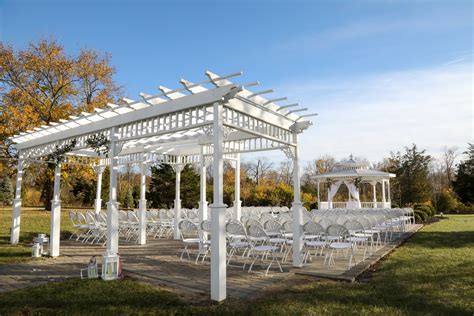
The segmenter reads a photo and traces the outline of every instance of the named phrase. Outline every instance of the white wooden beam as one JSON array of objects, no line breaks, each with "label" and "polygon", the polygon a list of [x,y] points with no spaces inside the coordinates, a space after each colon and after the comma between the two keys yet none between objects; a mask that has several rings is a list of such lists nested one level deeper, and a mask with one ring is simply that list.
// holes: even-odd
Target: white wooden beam
[{"label": "white wooden beam", "polygon": [[287,100],[287,97],[278,97],[280,98],[276,98],[270,99],[265,102],[264,101],[264,105],[280,101]]},{"label": "white wooden beam", "polygon": [[195,84],[187,80],[183,79],[181,79],[180,82],[184,87],[186,90],[193,94],[199,93],[207,90],[209,90],[197,84]]},{"label": "white wooden beam", "polygon": [[161,91],[164,96],[171,100],[175,100],[183,97],[186,96],[186,95],[179,92],[175,90],[172,90],[163,86],[159,86],[159,90]]},{"label": "white wooden beam", "polygon": [[16,145],[17,149],[22,149],[36,146],[52,142],[95,132],[99,132],[114,126],[118,126],[132,122],[161,115],[195,107],[199,105],[211,103],[221,99],[225,95],[235,86],[231,85],[205,91],[201,93],[184,97],[164,103],[159,107],[149,107],[115,116],[108,119],[73,128],[68,129],[60,133],[56,133],[45,136],[38,139],[30,140]]},{"label": "white wooden beam", "polygon": [[252,98],[258,95],[266,94],[275,92],[272,90],[274,89],[266,89],[268,90],[258,91],[260,92],[255,92],[247,96],[248,98]]}]

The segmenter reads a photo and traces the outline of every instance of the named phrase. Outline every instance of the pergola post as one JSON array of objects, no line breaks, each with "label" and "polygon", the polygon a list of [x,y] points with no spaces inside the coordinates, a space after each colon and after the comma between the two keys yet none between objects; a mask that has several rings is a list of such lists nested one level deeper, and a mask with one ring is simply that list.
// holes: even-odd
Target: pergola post
[{"label": "pergola post", "polygon": [[174,239],[176,240],[180,239],[179,223],[181,220],[181,207],[180,190],[181,176],[181,172],[183,168],[183,166],[181,163],[181,158],[179,155],[177,158],[177,164],[173,165],[173,168],[175,172],[175,194],[174,207],[175,211],[174,224]]},{"label": "pergola post", "polygon": [[118,213],[117,190],[118,164],[118,155],[119,151],[116,142],[115,128],[112,128],[110,132],[111,133],[110,150],[110,172],[109,201],[107,204],[107,250],[110,255],[116,255],[118,252]]},{"label": "pergola post", "polygon": [[18,161],[17,170],[16,185],[15,196],[13,200],[12,218],[12,222],[10,240],[10,244],[18,244],[19,240],[20,232],[21,208],[21,201],[22,203],[21,194],[21,189],[23,173],[23,169],[24,161],[20,154],[20,158]]},{"label": "pergola post", "polygon": [[54,184],[53,199],[51,202],[51,207],[50,238],[50,256],[55,257],[59,256],[60,244],[60,223],[61,209],[60,190],[61,168],[61,164],[57,163],[55,167]]},{"label": "pergola post", "polygon": [[375,181],[371,183],[373,188],[373,208],[377,208],[377,204],[376,189],[377,182]]},{"label": "pergola post", "polygon": [[102,178],[103,172],[105,169],[105,165],[99,165],[94,167],[95,172],[96,170],[97,176],[96,196],[96,198],[94,202],[94,207],[95,215],[99,214],[101,210],[102,201],[101,197],[102,183]]},{"label": "pergola post", "polygon": [[208,203],[206,199],[206,166],[205,157],[203,151],[203,147],[201,147],[200,162],[200,191],[199,212],[198,216],[199,218],[199,222],[201,222],[208,219]]},{"label": "pergola post", "polygon": [[241,214],[241,210],[240,189],[240,155],[238,152],[236,155],[235,176],[235,190],[234,197],[235,195],[234,206],[234,218],[238,220],[240,220]]},{"label": "pergola post", "polygon": [[226,297],[226,249],[225,226],[225,216],[226,206],[223,202],[223,144],[224,140],[223,131],[223,106],[217,102],[213,104],[213,113],[214,117],[213,124],[213,175],[214,179],[213,184],[213,203],[211,206],[211,285],[211,299],[215,301],[223,301]]},{"label": "pergola post", "polygon": [[299,158],[298,138],[296,132],[293,133],[293,141],[296,145],[294,146],[293,159],[293,181],[294,191],[293,214],[293,267],[302,267],[303,264],[301,255],[303,247],[303,237],[301,233],[301,229],[303,222],[302,205],[300,195],[300,181]]},{"label": "pergola post", "polygon": [[142,245],[146,244],[147,238],[147,221],[146,214],[147,210],[146,203],[146,176],[147,162],[143,160],[140,164],[140,188],[139,211],[139,244]]}]

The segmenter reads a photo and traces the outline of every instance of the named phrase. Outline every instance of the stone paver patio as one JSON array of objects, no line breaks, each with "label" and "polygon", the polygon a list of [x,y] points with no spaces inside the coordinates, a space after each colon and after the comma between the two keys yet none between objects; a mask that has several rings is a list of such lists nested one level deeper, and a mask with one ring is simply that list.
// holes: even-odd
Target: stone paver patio
[{"label": "stone paver patio", "polygon": [[[141,281],[164,287],[182,295],[209,299],[210,285],[210,260],[195,265],[193,261],[186,260],[180,261],[181,241],[160,239],[149,241],[147,245],[142,246],[133,244],[120,243],[120,251],[125,275]],[[265,278],[263,270],[259,266],[255,266],[255,272],[249,273],[241,268],[243,262],[239,259],[231,263],[227,270],[227,290],[229,298],[250,298],[296,274],[309,277],[327,278],[353,282],[361,274],[418,230],[422,225],[414,225],[410,232],[404,233],[401,238],[384,246],[379,248],[364,261],[359,262],[362,257],[362,249],[356,252],[358,264],[347,271],[348,260],[342,257],[336,260],[336,265],[332,267],[323,264],[323,257],[315,257],[309,264],[302,268],[292,268],[290,263],[283,264],[284,274],[277,271],[276,266],[272,268],[269,275]],[[61,241],[61,256],[57,258],[47,258],[42,260],[16,264],[0,266],[0,293],[30,286],[79,277],[79,269],[84,268],[92,255],[96,255],[100,264],[102,254],[105,248],[95,245],[89,245],[71,241]]]}]

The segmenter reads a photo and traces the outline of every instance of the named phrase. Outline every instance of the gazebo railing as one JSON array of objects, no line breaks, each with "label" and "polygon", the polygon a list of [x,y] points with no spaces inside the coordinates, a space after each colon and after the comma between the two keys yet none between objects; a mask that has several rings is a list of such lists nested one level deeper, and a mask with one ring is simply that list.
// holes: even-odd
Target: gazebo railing
[{"label": "gazebo railing", "polygon": [[[376,203],[372,202],[361,202],[361,208],[391,208],[391,202],[389,201],[385,202],[377,201]],[[332,205],[332,209],[339,208],[343,209],[346,208],[355,208],[354,203],[354,201],[350,202],[334,202],[333,200]],[[329,203],[325,201],[321,201],[319,209],[329,209]]]}]

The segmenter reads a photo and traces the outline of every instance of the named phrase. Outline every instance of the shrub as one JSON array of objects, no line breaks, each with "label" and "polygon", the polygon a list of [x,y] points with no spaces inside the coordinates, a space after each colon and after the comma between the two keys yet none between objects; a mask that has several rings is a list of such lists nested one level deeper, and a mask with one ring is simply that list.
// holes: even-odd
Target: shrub
[{"label": "shrub", "polygon": [[420,223],[424,221],[423,220],[419,213],[415,212],[414,214],[415,220],[416,223]]},{"label": "shrub", "polygon": [[474,214],[474,204],[464,205],[466,204],[460,203],[459,203],[457,207],[456,212],[462,214]]},{"label": "shrub", "polygon": [[415,204],[414,209],[415,210],[423,211],[428,217],[432,217],[433,216],[435,212],[434,213],[434,209],[431,205],[425,204]]},{"label": "shrub", "polygon": [[448,212],[455,211],[458,207],[459,203],[458,201],[452,193],[448,191],[444,191],[440,193],[439,193],[437,197],[437,211],[440,212]]},{"label": "shrub", "polygon": [[429,219],[432,216],[430,216],[424,211],[419,209],[415,209],[414,211],[415,217],[417,223],[423,222]]}]

